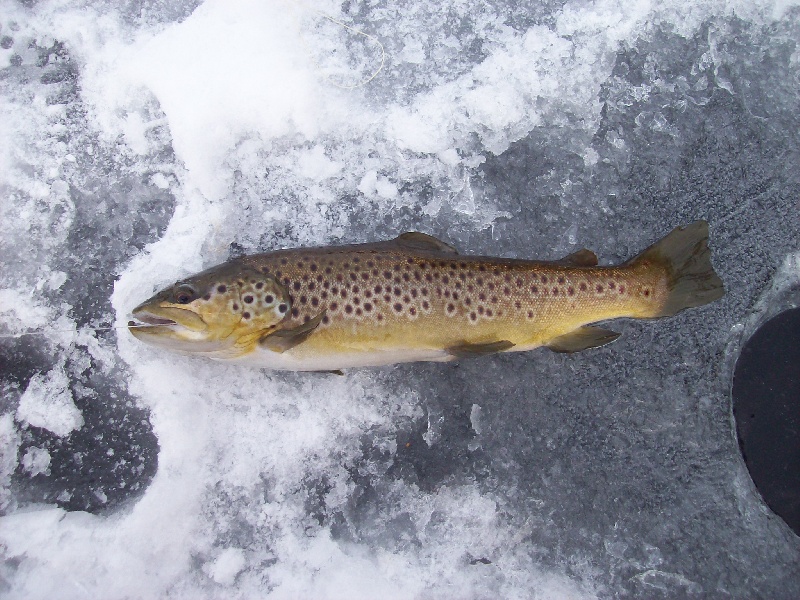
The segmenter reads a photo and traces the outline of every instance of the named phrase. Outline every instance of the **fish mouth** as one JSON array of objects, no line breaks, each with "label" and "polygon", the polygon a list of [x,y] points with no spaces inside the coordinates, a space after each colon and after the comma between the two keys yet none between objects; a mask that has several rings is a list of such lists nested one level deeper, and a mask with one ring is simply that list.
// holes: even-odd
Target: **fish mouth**
[{"label": "fish mouth", "polygon": [[134,318],[128,322],[128,326],[132,328],[135,327],[162,326],[166,326],[177,325],[176,321],[141,312],[140,314],[132,315]]},{"label": "fish mouth", "polygon": [[161,335],[168,333],[177,333],[181,331],[198,333],[206,330],[207,326],[201,317],[192,311],[168,306],[162,306],[150,304],[145,304],[135,308],[131,313],[131,319],[128,323],[129,330],[134,334]]}]

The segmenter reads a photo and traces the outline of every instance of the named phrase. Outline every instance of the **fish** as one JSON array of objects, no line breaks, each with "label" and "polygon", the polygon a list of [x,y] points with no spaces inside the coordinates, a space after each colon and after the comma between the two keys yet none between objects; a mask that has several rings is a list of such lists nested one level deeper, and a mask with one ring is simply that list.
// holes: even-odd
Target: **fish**
[{"label": "fish", "polygon": [[523,260],[460,254],[452,245],[424,233],[409,232],[387,241],[354,245],[287,249],[235,258],[165,288],[132,310],[129,332],[142,342],[175,352],[281,370],[339,372],[343,369],[419,361],[449,361],[509,352],[522,352],[544,347],[557,352],[570,353],[609,344],[621,334],[593,323],[619,318],[656,319],[713,302],[724,295],[724,284],[713,269],[708,241],[709,229],[704,220],[675,229],[626,263],[600,267],[595,253],[584,248],[556,261]]}]

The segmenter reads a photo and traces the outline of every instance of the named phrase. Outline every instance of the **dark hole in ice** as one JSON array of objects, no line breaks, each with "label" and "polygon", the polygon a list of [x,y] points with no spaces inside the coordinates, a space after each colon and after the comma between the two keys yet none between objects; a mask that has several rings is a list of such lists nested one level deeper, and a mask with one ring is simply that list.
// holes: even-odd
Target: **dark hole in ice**
[{"label": "dark hole in ice", "polygon": [[733,384],[734,413],[741,452],[753,481],[768,506],[800,536],[800,342],[800,309],[796,308],[782,313],[763,324],[745,344],[736,363]]}]

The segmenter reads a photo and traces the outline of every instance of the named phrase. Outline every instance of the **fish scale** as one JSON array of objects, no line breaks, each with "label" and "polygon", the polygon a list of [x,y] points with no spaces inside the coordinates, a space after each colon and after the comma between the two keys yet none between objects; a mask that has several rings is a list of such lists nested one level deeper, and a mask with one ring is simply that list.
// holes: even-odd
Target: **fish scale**
[{"label": "fish scale", "polygon": [[[559,261],[548,262],[461,255],[445,243],[425,234],[409,233],[390,241],[352,246],[294,249],[241,257],[176,284],[173,290],[166,289],[133,311],[157,320],[172,319],[173,325],[131,331],[141,339],[187,353],[197,353],[190,338],[203,336],[198,320],[207,326],[202,353],[213,358],[234,359],[267,367],[298,370],[324,370],[422,360],[445,360],[504,351],[522,351],[545,345],[556,351],[574,351],[606,344],[619,334],[586,324],[619,317],[648,318],[671,315],[683,309],[704,304],[723,295],[722,283],[711,268],[706,223],[699,222],[676,230],[622,266],[597,266],[596,255],[584,249]],[[191,312],[192,335],[181,333],[181,311]],[[192,289],[191,300],[182,306],[175,290]],[[216,296],[224,288],[227,309],[222,310]],[[271,290],[269,307],[261,290]]]}]

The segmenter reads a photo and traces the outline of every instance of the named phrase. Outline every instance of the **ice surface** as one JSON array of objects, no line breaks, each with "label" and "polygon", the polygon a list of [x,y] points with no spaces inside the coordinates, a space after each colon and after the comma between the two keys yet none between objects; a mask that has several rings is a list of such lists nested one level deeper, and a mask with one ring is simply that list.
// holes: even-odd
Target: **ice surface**
[{"label": "ice surface", "polygon": [[[371,1],[299,3],[238,0],[121,2],[55,0],[37,3],[0,1],[0,334],[43,329],[47,335],[0,338],[0,538],[2,595],[11,598],[409,598],[800,597],[800,541],[761,501],[741,460],[731,422],[730,365],[743,331],[755,322],[771,292],[791,280],[799,246],[800,9],[792,2],[653,2]],[[714,262],[729,291],[720,302],[664,321],[614,323],[624,336],[610,347],[569,356],[538,352],[445,364],[415,364],[330,375],[271,373],[156,352],[127,335],[93,328],[126,323],[128,311],[156,289],[235,254],[290,246],[385,239],[411,229],[432,233],[470,253],[553,259],[587,246],[605,263],[623,261],[674,227],[700,218],[710,221]]]}]

